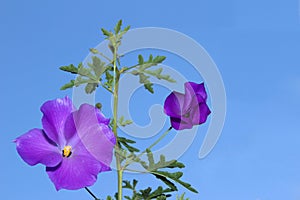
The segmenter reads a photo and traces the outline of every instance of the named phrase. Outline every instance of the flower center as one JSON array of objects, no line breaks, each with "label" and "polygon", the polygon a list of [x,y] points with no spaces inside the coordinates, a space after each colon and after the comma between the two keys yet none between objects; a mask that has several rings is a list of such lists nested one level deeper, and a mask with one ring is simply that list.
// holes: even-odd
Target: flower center
[{"label": "flower center", "polygon": [[182,116],[188,118],[190,117],[190,112],[187,112],[187,113]]},{"label": "flower center", "polygon": [[72,147],[70,146],[65,146],[63,150],[62,149],[62,153],[63,157],[67,157],[71,156],[72,152]]}]

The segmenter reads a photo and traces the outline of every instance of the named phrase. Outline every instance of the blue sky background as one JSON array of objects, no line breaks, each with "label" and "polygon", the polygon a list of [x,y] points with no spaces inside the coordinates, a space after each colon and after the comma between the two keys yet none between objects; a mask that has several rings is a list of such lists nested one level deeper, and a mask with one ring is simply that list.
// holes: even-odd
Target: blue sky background
[{"label": "blue sky background", "polygon": [[[57,70],[59,66],[72,63],[76,64],[82,61],[88,53],[88,49],[96,45],[104,39],[100,34],[100,27],[110,28],[120,19],[134,28],[152,26],[170,28],[186,34],[193,38],[205,48],[217,65],[222,75],[227,93],[228,108],[224,130],[215,148],[205,159],[198,160],[198,148],[202,142],[205,126],[201,129],[191,148],[179,159],[186,164],[184,178],[200,191],[196,196],[179,187],[180,193],[185,192],[193,200],[215,200],[220,199],[241,200],[300,200],[300,105],[300,62],[299,58],[300,42],[299,1],[269,0],[223,1],[219,0],[203,1],[162,1],[154,0],[145,2],[136,0],[126,1],[100,1],[93,0],[83,1],[57,0],[47,1],[27,0],[29,1],[3,0],[0,3],[0,22],[1,26],[0,39],[1,71],[0,154],[0,183],[1,199],[61,200],[70,199],[92,199],[85,191],[56,191],[46,174],[43,166],[30,167],[23,162],[17,154],[12,140],[33,127],[41,127],[41,115],[39,108],[44,101],[69,95],[73,95],[71,91],[60,91],[59,87],[73,77]],[[114,173],[99,174],[99,180],[92,188],[101,198],[115,191],[116,179]],[[156,181],[151,176],[135,176],[145,182],[140,186],[156,185]],[[157,103],[162,102],[168,91],[159,92],[152,99]],[[140,116],[139,108],[132,108],[133,115]],[[188,74],[191,67],[185,67]],[[126,175],[130,180],[134,176]]]}]

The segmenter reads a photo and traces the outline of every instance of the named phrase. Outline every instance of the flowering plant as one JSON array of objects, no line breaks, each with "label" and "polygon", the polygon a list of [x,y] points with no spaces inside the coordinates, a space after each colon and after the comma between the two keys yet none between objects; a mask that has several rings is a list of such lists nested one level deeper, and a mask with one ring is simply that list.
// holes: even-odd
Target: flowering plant
[{"label": "flowering plant", "polygon": [[[114,196],[107,196],[106,200],[120,200],[124,198],[130,200],[149,199],[166,199],[170,197],[172,192],[177,191],[177,184],[181,185],[192,192],[198,191],[190,185],[182,180],[183,172],[168,169],[180,169],[185,167],[183,163],[176,160],[167,160],[163,154],[156,162],[152,152],[153,147],[158,143],[173,129],[178,130],[190,129],[194,126],[205,123],[211,111],[206,103],[207,94],[203,83],[185,82],[184,87],[186,92],[182,93],[174,91],[169,94],[164,103],[164,113],[170,117],[170,127],[148,148],[141,150],[134,146],[135,141],[119,134],[119,127],[130,125],[131,121],[118,116],[119,92],[120,77],[125,74],[130,74],[139,77],[139,81],[150,93],[154,93],[153,84],[150,77],[172,82],[176,82],[170,76],[162,73],[163,68],[152,69],[166,60],[164,56],[154,56],[150,55],[148,60],[144,59],[142,55],[138,55],[138,64],[128,67],[121,66],[118,50],[123,36],[129,30],[129,26],[121,29],[122,23],[120,19],[113,31],[101,29],[109,43],[109,48],[113,55],[112,59],[95,49],[89,49],[93,53],[92,62],[85,66],[81,62],[78,66],[72,65],[59,67],[62,70],[77,75],[76,79],[72,80],[61,88],[62,90],[83,85],[87,94],[91,94],[101,86],[113,96],[113,116],[109,119],[105,117],[101,110],[102,106],[99,102],[95,105],[83,104],[77,109],[69,97],[59,98],[45,102],[41,107],[42,114],[42,129],[33,129],[22,135],[15,140],[17,151],[23,160],[30,165],[42,164],[46,166],[46,172],[57,190],[63,189],[74,190],[85,188],[95,200],[99,199],[88,187],[93,185],[97,179],[97,175],[102,172],[112,171],[110,164],[114,158],[118,177],[117,185],[118,189]],[[128,171],[135,171],[128,167],[135,163],[140,165],[145,171],[164,183],[164,187],[160,186],[155,189],[149,187],[145,189],[137,189],[137,180],[123,180],[123,172]],[[133,190],[131,196],[123,195],[123,189]],[[183,194],[178,199],[185,199]],[[107,59],[107,63],[101,59]],[[145,155],[147,160],[142,159]]]}]

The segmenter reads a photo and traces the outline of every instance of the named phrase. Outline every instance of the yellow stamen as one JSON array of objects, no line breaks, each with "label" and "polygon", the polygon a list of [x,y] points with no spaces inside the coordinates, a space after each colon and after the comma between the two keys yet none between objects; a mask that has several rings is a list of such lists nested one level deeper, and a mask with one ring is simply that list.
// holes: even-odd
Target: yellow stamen
[{"label": "yellow stamen", "polygon": [[69,157],[71,155],[72,151],[72,147],[70,146],[65,146],[62,152],[63,153],[63,157]]}]

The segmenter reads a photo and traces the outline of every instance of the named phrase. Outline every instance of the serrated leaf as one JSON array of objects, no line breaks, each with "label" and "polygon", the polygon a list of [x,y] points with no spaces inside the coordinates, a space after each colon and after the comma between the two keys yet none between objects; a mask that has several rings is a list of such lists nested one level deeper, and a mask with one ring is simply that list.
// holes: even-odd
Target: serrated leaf
[{"label": "serrated leaf", "polygon": [[191,184],[185,182],[181,180],[180,179],[184,173],[180,172],[174,172],[162,171],[158,169],[167,168],[183,168],[184,164],[175,160],[167,161],[166,162],[165,156],[161,155],[159,161],[155,162],[153,154],[150,149],[146,149],[147,156],[148,160],[148,164],[141,164],[148,172],[154,175],[154,176],[162,181],[170,188],[177,191],[177,187],[175,185],[172,181],[176,182],[191,191],[197,193],[197,190],[192,187]]},{"label": "serrated leaf", "polygon": [[154,174],[154,172],[150,173],[152,174],[158,179],[165,183],[166,185],[174,191],[178,191],[178,190],[175,184],[169,180],[165,177],[161,175]]},{"label": "serrated leaf", "polygon": [[144,73],[148,74],[155,77],[160,80],[165,80],[169,82],[173,82],[172,83],[176,82],[175,80],[170,77],[170,75],[163,75],[161,74],[163,70],[162,68],[159,68],[155,70],[145,70]]},{"label": "serrated leaf", "polygon": [[105,73],[105,78],[107,81],[103,84],[105,85],[109,88],[112,88],[113,82],[113,77],[110,73],[110,72],[106,70]]},{"label": "serrated leaf", "polygon": [[150,70],[148,69],[159,64],[163,62],[166,58],[165,56],[156,56],[154,59],[151,53],[148,59],[148,61],[144,61],[144,59],[142,55],[139,55],[138,58],[138,65],[137,65],[130,67],[126,68],[129,69],[135,69],[130,72],[133,75],[139,76],[139,82],[142,84],[144,84],[145,89],[149,91],[150,93],[154,93],[153,84],[149,79],[150,78],[149,74],[150,75],[157,78],[157,79],[164,80],[171,82],[176,82],[175,80],[170,77],[170,75],[163,75],[162,73],[163,69],[161,68],[154,70]]},{"label": "serrated leaf", "polygon": [[148,83],[144,84],[145,89],[147,89],[150,93],[154,93],[153,84],[154,83]]},{"label": "serrated leaf", "polygon": [[63,71],[69,72],[75,74],[79,73],[78,72],[78,68],[76,67],[72,64],[71,64],[67,66],[61,66],[59,69]]},{"label": "serrated leaf", "polygon": [[125,147],[129,152],[139,152],[140,150],[136,148],[129,144],[134,144],[135,142],[135,141],[122,137],[118,137],[118,142],[121,147]]},{"label": "serrated leaf", "polygon": [[153,61],[155,63],[161,63],[167,58],[164,56],[156,56]]},{"label": "serrated leaf", "polygon": [[91,69],[89,69],[82,66],[84,65],[79,65],[78,68],[78,72],[77,72],[79,75],[87,77],[91,79],[96,80],[97,78],[91,73]]},{"label": "serrated leaf", "polygon": [[133,123],[133,121],[131,120],[126,120],[125,121],[124,116],[121,116],[118,121],[118,123],[119,125],[124,127]]},{"label": "serrated leaf", "polygon": [[130,181],[126,180],[124,180],[123,183],[124,185],[121,186],[124,188],[131,189],[135,189],[134,188],[131,184]]},{"label": "serrated leaf", "polygon": [[102,62],[100,58],[96,56],[92,56],[92,63],[88,63],[88,66],[92,69],[94,73],[98,80],[99,78],[100,80],[100,76],[104,73],[106,69],[105,62]]},{"label": "serrated leaf", "polygon": [[160,171],[156,171],[154,172],[150,172],[153,174],[158,178],[162,180],[168,185],[170,181],[167,179],[170,179],[178,183],[187,189],[195,193],[198,193],[198,191],[194,188],[190,184],[180,180],[183,174],[182,172],[172,172]]},{"label": "serrated leaf", "polygon": [[88,94],[90,94],[95,91],[98,86],[98,84],[94,83],[88,83],[85,87],[85,92]]},{"label": "serrated leaf", "polygon": [[74,87],[75,83],[75,82],[76,81],[72,80],[70,82],[64,85],[59,89],[62,90],[66,90],[66,89]]}]

